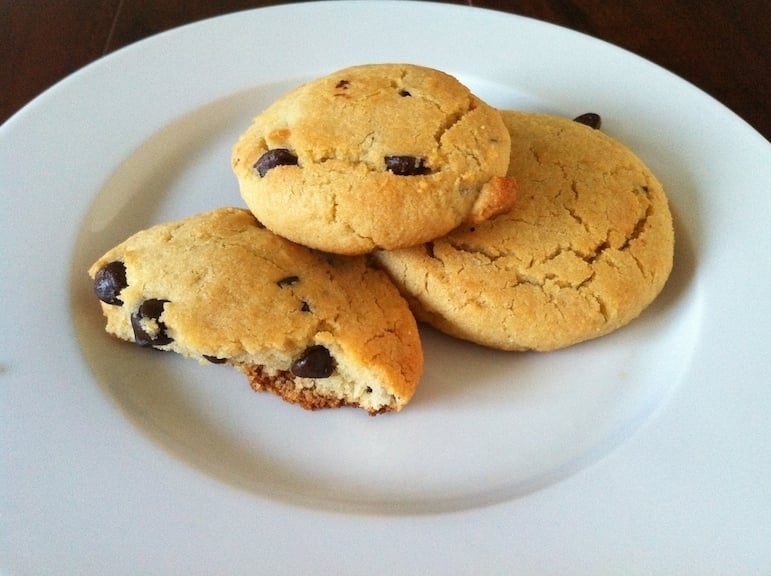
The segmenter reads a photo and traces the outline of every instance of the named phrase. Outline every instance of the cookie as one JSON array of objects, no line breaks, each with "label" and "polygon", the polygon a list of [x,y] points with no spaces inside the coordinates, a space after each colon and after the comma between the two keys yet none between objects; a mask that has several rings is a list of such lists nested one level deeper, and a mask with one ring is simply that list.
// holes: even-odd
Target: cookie
[{"label": "cookie", "polygon": [[436,70],[409,64],[370,64],[344,69],[296,88],[262,111],[234,146],[231,161],[244,201],[260,221],[276,233],[303,245],[339,254],[364,254],[379,248],[392,249],[416,245],[445,234],[465,221],[479,222],[508,210],[514,202],[516,181],[506,177],[510,150],[509,135],[498,111],[479,99],[454,77]]},{"label": "cookie", "polygon": [[674,240],[672,219],[663,187],[643,162],[621,143],[583,123],[549,115],[511,111],[502,113],[512,138],[509,172],[516,175],[519,186],[517,204],[509,213],[477,225],[464,225],[441,239],[411,249],[377,253],[376,257],[408,298],[418,318],[451,335],[503,350],[553,350],[607,334],[636,318],[660,292],[672,269]]},{"label": "cookie", "polygon": [[361,407],[372,414],[400,410],[411,398],[422,372],[423,356],[416,323],[406,303],[385,273],[368,266],[365,257],[334,257],[295,244],[268,231],[246,209],[222,208],[174,222],[161,224],[134,235],[102,256],[89,270],[106,319],[106,332],[140,345],[178,353],[204,362],[225,363],[243,370],[256,390],[269,390],[308,409],[348,405]]}]

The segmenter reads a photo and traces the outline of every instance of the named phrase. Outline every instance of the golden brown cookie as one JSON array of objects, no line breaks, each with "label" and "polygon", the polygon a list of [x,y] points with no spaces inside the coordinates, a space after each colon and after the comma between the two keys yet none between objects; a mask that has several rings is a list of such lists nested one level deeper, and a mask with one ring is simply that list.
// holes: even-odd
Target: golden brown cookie
[{"label": "golden brown cookie", "polygon": [[255,389],[272,390],[288,400],[309,408],[356,405],[373,414],[400,409],[410,400],[422,372],[423,356],[415,321],[405,302],[384,272],[368,267],[364,257],[334,257],[295,244],[263,228],[248,210],[223,208],[139,232],[102,256],[89,270],[107,320],[106,331],[124,340],[210,362],[232,364],[246,373]]},{"label": "golden brown cookie", "polygon": [[501,113],[511,135],[510,174],[516,175],[519,186],[517,204],[509,213],[482,224],[461,226],[446,237],[415,248],[379,253],[375,256],[408,297],[418,318],[452,335],[485,345],[506,350],[553,350],[606,334],[636,318],[662,290],[672,268],[674,240],[672,219],[665,192],[653,173],[626,147],[600,131],[580,123],[549,115],[513,111]]},{"label": "golden brown cookie", "polygon": [[514,202],[515,182],[506,176],[509,159],[509,136],[498,111],[480,100],[455,78],[438,70],[407,64],[372,64],[345,69],[308,83],[288,93],[260,114],[233,147],[232,164],[245,202],[259,220],[276,233],[304,245],[336,253],[355,254],[415,245],[443,235],[465,221],[479,222],[509,209]]}]

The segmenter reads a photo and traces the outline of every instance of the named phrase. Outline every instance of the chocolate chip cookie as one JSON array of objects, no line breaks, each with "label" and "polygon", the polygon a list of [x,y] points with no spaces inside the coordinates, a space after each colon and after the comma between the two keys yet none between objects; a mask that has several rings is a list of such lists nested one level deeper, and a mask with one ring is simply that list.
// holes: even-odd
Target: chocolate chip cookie
[{"label": "chocolate chip cookie", "polygon": [[261,225],[248,210],[233,208],[222,208],[138,232],[102,256],[89,270],[106,319],[106,330],[119,338],[144,346],[174,352],[206,362],[230,364],[245,372],[255,390],[268,390],[310,409],[349,405],[363,408],[372,414],[400,410],[411,398],[422,372],[423,356],[416,323],[406,303],[384,272],[368,267],[365,257],[335,257],[300,246],[276,235]]},{"label": "chocolate chip cookie", "polygon": [[258,219],[276,233],[303,245],[341,254],[363,254],[379,248],[392,249],[415,245],[445,234],[463,222],[479,223],[511,208],[516,190],[515,180],[507,175],[511,140],[499,112],[478,98],[454,77],[434,69],[408,64],[371,64],[344,69],[296,88],[260,113],[234,146],[231,162],[245,202]]},{"label": "chocolate chip cookie", "polygon": [[388,271],[410,301],[418,318],[452,335],[484,345],[507,350],[553,350],[606,334],[635,319],[662,290],[673,265],[674,236],[672,219],[664,189],[649,168],[625,146],[591,126],[599,126],[599,117],[583,117],[578,121],[542,114],[508,111],[502,117],[512,137],[509,172],[516,175],[519,187],[517,203],[509,213],[476,225],[464,225],[443,238],[410,249],[377,252],[376,260]]}]

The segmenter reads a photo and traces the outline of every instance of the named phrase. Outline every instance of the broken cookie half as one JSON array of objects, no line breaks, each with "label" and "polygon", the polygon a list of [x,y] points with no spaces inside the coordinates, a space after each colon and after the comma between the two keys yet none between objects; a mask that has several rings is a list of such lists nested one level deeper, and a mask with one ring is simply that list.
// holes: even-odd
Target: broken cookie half
[{"label": "broken cookie half", "polygon": [[369,267],[364,257],[338,257],[299,246],[266,230],[247,210],[222,208],[138,232],[102,256],[89,270],[106,319],[107,333],[142,346],[179,353],[206,362],[230,364],[245,372],[254,390],[267,390],[308,409],[348,406],[361,407],[372,415],[401,409],[410,401],[423,370],[423,355],[415,318],[384,272]]}]

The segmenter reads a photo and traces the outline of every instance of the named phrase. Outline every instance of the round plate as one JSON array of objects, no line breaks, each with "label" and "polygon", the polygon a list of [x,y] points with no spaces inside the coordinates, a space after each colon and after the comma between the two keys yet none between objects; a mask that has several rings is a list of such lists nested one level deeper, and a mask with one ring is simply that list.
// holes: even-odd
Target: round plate
[{"label": "round plate", "polygon": [[[769,247],[767,186],[771,156],[768,144],[733,114],[688,84],[641,59],[599,41],[535,21],[478,9],[417,3],[353,3],[300,4],[239,13],[187,26],[130,46],[74,74],[35,100],[0,128],[2,183],[7,205],[2,217],[3,277],[2,433],[9,488],[2,498],[2,549],[8,571],[110,567],[110,573],[165,566],[174,571],[199,571],[223,549],[230,552],[216,570],[308,571],[327,555],[334,573],[380,566],[385,571],[455,572],[460,560],[475,566],[569,566],[586,551],[569,534],[587,529],[609,562],[624,555],[605,543],[634,517],[638,539],[677,542],[679,554],[639,555],[650,566],[686,557],[718,567],[751,551],[771,524],[757,512],[771,504],[768,492],[745,484],[738,465],[752,458],[754,474],[769,474],[769,448],[761,441],[762,417],[770,405],[763,360],[769,333],[769,267],[755,258]],[[218,206],[242,204],[229,164],[230,146],[261,109],[298,83],[348,65],[381,61],[409,61],[447,70],[493,105],[574,116],[590,110],[602,114],[604,130],[637,152],[664,182],[676,221],[675,269],[663,293],[637,321],[609,336],[550,354],[496,352],[423,330],[427,369],[414,400],[402,413],[372,417],[353,409],[309,413],[267,394],[254,394],[240,373],[130,346],[108,337],[85,270],[100,254],[141,228]],[[727,510],[735,511],[728,553],[696,555],[694,542],[720,528]],[[686,511],[687,539],[672,528],[670,503]],[[711,488],[743,498],[702,508]],[[408,545],[425,551],[418,561],[414,554],[393,553]],[[302,39],[305,50],[287,49],[288,37]],[[539,556],[552,545],[561,555]],[[186,551],[170,560],[167,549]]]}]

